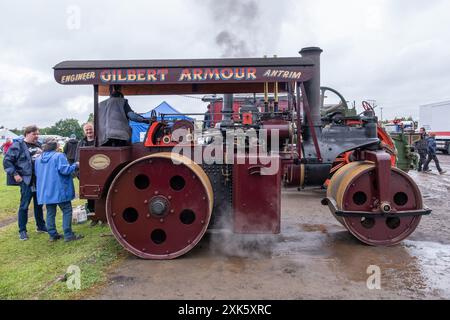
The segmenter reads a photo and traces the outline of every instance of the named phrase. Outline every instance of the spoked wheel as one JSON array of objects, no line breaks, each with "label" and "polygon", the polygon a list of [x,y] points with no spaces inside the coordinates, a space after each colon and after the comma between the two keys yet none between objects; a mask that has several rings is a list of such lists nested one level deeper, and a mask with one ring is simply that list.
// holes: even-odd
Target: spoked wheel
[{"label": "spoked wheel", "polygon": [[[398,244],[414,232],[421,220],[421,216],[396,216],[396,212],[419,210],[423,208],[422,199],[420,191],[414,182],[407,174],[396,168],[391,168],[390,187],[391,198],[388,204],[380,204],[378,197],[378,188],[384,188],[378,185],[375,165],[371,162],[353,162],[339,170],[332,179],[327,192],[328,198],[334,198],[339,210],[354,212],[365,212],[370,213],[369,217],[336,217],[356,238],[367,244],[377,246],[390,246]],[[389,214],[385,215],[379,207],[386,205],[390,206]]]},{"label": "spoked wheel", "polygon": [[[200,240],[206,231],[211,217],[213,205],[213,191],[209,179],[200,166],[192,162],[189,158],[171,153],[159,153],[136,160],[125,167],[115,178],[108,193],[106,209],[108,222],[116,239],[126,249],[137,256],[146,259],[172,259],[180,256],[191,250]],[[178,164],[174,164],[172,158],[176,160]]]}]

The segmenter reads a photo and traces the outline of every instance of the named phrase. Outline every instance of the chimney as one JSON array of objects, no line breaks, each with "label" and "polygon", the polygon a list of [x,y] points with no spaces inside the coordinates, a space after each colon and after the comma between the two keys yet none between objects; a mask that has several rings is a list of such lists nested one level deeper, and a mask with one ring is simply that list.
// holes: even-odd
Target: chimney
[{"label": "chimney", "polygon": [[232,118],[233,110],[233,94],[224,94],[222,111],[223,119],[221,123],[221,126],[232,126],[233,124]]},{"label": "chimney", "polygon": [[313,76],[311,80],[305,83],[305,89],[308,99],[311,111],[311,115],[312,121],[313,126],[321,126],[321,117],[320,112],[321,98],[320,85],[321,87],[320,76],[320,56],[323,51],[321,48],[315,47],[307,47],[309,48],[304,48],[299,52],[303,58],[308,58],[313,61],[314,67]]}]

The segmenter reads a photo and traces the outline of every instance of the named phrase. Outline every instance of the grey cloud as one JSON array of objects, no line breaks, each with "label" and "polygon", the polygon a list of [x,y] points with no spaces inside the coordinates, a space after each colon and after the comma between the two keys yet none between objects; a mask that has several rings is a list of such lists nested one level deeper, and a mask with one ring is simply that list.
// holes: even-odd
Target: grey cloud
[{"label": "grey cloud", "polygon": [[[133,5],[123,1],[103,1],[71,0],[36,2],[19,0],[0,4],[2,15],[0,22],[0,68],[5,63],[11,70],[23,68],[51,78],[50,82],[36,83],[36,79],[25,75],[21,81],[12,81],[8,75],[1,75],[0,102],[17,96],[15,105],[0,104],[0,125],[20,127],[33,122],[43,126],[51,124],[63,117],[76,116],[83,119],[89,112],[72,114],[65,109],[67,102],[81,96],[92,97],[92,87],[60,86],[52,80],[52,67],[62,60],[85,59],[117,59],[198,58],[226,56],[257,56],[276,54],[280,56],[297,56],[302,46],[318,45],[324,49],[322,75],[323,84],[335,87],[349,100],[376,99],[384,106],[385,117],[415,112],[419,104],[450,99],[450,75],[445,71],[450,69],[449,19],[450,5],[448,1],[406,1],[368,0],[364,2],[353,0],[343,2],[327,1],[212,0],[133,1]],[[71,30],[67,27],[68,9],[72,5],[79,6],[81,15],[80,29]],[[204,109],[201,103],[177,97],[174,106],[185,111],[198,112]],[[158,103],[158,98],[133,99],[133,106],[139,113]],[[375,8],[375,16],[370,18],[371,8]],[[30,97],[22,102],[25,96]]]}]

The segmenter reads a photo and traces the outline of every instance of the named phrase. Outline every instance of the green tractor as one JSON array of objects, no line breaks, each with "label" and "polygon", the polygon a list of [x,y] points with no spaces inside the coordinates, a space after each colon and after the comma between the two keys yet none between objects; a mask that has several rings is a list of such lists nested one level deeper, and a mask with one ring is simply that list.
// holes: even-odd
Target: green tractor
[{"label": "green tractor", "polygon": [[414,124],[410,125],[411,124],[406,125],[401,121],[395,120],[391,123],[384,125],[384,128],[394,142],[397,156],[396,165],[398,168],[406,172],[417,169],[418,165],[419,158],[418,154],[414,152],[414,146],[417,141],[420,140],[420,133],[416,133],[414,129]]},{"label": "green tractor", "polygon": [[[418,165],[418,155],[414,151],[413,145],[420,139],[420,134],[414,132],[414,123],[410,121],[403,122],[399,120],[395,120],[394,122],[383,126],[379,124],[377,129],[379,138],[381,142],[385,147],[386,151],[391,154],[392,164],[406,172],[416,169]],[[354,105],[351,109],[344,97],[337,91],[328,87],[321,87],[321,115],[323,119],[332,118],[336,121],[341,121],[342,124],[351,124],[353,117],[357,117],[358,113]],[[337,160],[336,167],[342,166],[342,162],[349,161],[347,156],[343,155]],[[373,108],[369,103],[363,101],[363,106],[365,110]]]}]

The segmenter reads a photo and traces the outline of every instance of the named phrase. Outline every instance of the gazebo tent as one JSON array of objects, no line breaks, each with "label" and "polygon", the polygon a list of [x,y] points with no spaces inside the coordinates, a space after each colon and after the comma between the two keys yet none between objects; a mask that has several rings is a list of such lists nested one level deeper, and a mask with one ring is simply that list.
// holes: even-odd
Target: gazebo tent
[{"label": "gazebo tent", "polygon": [[14,139],[18,137],[17,135],[7,129],[0,129],[0,145],[6,142],[6,140],[8,137],[12,139]]},{"label": "gazebo tent", "polygon": [[[193,121],[195,120],[182,114],[177,110],[167,103],[168,102],[163,101],[162,103],[152,110],[148,112],[140,115],[146,118],[150,119],[153,110],[156,112],[158,122],[162,120],[162,115],[167,114],[171,114],[168,116],[164,116],[164,120],[171,122],[177,120],[189,120]],[[143,141],[146,133],[150,125],[143,123],[138,123],[130,120],[129,124],[132,129],[132,143],[138,143]],[[178,115],[172,115],[176,113]]]}]

